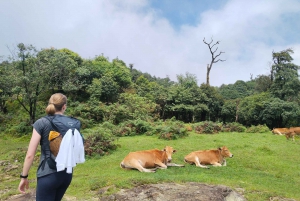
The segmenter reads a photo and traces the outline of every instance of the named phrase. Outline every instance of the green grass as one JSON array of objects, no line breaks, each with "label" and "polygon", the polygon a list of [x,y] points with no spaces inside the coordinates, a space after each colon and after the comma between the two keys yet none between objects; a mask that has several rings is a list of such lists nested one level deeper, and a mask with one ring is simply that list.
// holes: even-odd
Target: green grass
[{"label": "green grass", "polygon": [[[168,182],[175,182],[179,183],[190,182],[196,182],[225,185],[235,189],[244,188],[244,196],[249,200],[269,200],[270,197],[282,197],[300,200],[300,191],[297,189],[300,184],[300,139],[297,137],[295,142],[286,140],[284,136],[276,136],[270,133],[258,134],[236,133],[223,133],[212,135],[190,133],[187,138],[171,141],[161,140],[154,136],[145,136],[123,137],[116,142],[121,146],[110,155],[97,158],[89,159],[83,164],[79,164],[75,167],[73,180],[69,188],[66,193],[66,196],[75,197],[79,200],[88,200],[99,197],[97,194],[102,187],[109,187],[110,194],[121,188],[130,188],[138,184]],[[199,168],[193,165],[185,164],[184,168],[174,167],[170,167],[165,170],[159,170],[155,173],[144,173],[134,170],[125,170],[120,168],[119,165],[123,158],[131,151],[143,150],[156,148],[161,149],[167,145],[171,146],[178,151],[173,156],[173,163],[184,164],[183,157],[192,151],[206,149],[214,149],[220,146],[226,145],[235,157],[227,159],[227,167],[212,167],[208,169]],[[0,146],[6,151],[1,151],[0,160],[6,160],[10,157],[14,157],[13,152],[17,149],[13,147],[23,148],[27,146],[29,140],[26,137],[21,140],[4,139],[0,138]],[[0,194],[0,198],[17,193],[16,189],[19,182],[19,178],[11,179],[1,180],[0,189],[7,189],[8,192]],[[35,188],[35,176],[36,166],[31,169],[30,178],[32,181],[30,188]],[[21,161],[17,172],[12,171],[12,175],[20,173],[22,165]]]}]

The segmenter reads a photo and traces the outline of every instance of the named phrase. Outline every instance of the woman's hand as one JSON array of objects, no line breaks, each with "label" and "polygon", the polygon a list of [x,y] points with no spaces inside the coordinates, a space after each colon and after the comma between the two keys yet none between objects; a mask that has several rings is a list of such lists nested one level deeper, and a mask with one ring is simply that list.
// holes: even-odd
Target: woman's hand
[{"label": "woman's hand", "polygon": [[18,189],[19,191],[20,192],[24,194],[26,193],[25,190],[29,188],[29,182],[27,178],[21,178],[21,181],[20,181]]}]

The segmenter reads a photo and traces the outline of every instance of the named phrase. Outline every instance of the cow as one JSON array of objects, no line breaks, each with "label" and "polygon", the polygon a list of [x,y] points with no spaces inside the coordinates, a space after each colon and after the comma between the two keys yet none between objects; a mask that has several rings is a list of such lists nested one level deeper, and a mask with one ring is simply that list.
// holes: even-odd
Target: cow
[{"label": "cow", "polygon": [[290,132],[294,132],[296,135],[300,135],[300,127],[290,127],[289,130]]},{"label": "cow", "polygon": [[289,128],[273,128],[272,132],[273,134],[284,135],[288,132],[289,132]]},{"label": "cow", "polygon": [[291,130],[285,134],[287,140],[289,140],[289,138],[292,138],[293,141],[295,141],[294,136],[297,134],[292,130]]},{"label": "cow", "polygon": [[185,165],[177,165],[179,164],[170,163],[172,159],[172,154],[176,152],[177,151],[172,148],[173,147],[167,146],[162,150],[155,149],[149,150],[145,150],[141,151],[131,152],[126,156],[120,164],[120,167],[124,169],[136,169],[140,171],[141,172],[156,172],[157,169],[167,169],[168,166],[173,166],[182,167]]},{"label": "cow", "polygon": [[300,133],[300,127],[290,127],[288,132],[286,133],[285,134],[287,140],[290,138],[292,138],[293,141],[295,141],[295,135],[299,135]]},{"label": "cow", "polygon": [[205,168],[209,168],[209,167],[205,165],[221,166],[225,166],[227,165],[226,162],[225,157],[233,157],[233,153],[232,155],[226,146],[224,146],[222,147],[217,149],[211,150],[201,150],[192,152],[183,158],[186,163],[193,164],[194,164],[198,167]]}]

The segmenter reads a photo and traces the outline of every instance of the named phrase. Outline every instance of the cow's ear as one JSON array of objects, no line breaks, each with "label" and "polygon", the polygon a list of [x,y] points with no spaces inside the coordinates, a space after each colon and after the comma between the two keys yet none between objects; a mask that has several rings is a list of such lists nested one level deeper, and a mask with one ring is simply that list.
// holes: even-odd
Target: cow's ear
[{"label": "cow's ear", "polygon": [[220,147],[217,149],[222,150],[222,148]]},{"label": "cow's ear", "polygon": [[162,151],[166,151],[165,147]]},{"label": "cow's ear", "polygon": [[173,150],[173,153],[177,152],[177,150]]}]

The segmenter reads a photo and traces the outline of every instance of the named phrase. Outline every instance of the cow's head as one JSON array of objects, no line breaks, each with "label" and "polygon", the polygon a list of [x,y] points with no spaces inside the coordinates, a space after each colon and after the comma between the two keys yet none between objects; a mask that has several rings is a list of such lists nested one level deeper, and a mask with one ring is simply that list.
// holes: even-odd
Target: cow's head
[{"label": "cow's head", "polygon": [[219,148],[220,151],[222,156],[225,157],[231,157],[229,158],[233,157],[233,155],[228,149],[226,146],[221,147],[223,148]]},{"label": "cow's head", "polygon": [[176,152],[176,150],[175,150],[171,147],[170,146],[166,146],[162,151],[164,151],[166,153],[167,157],[167,161],[170,162],[171,162],[172,158],[172,154]]}]

